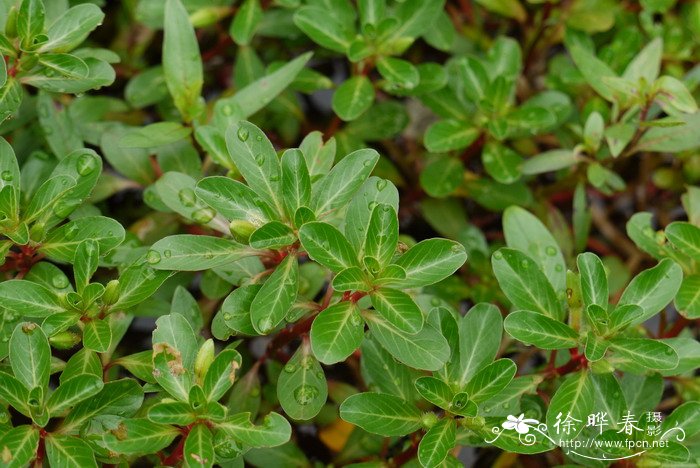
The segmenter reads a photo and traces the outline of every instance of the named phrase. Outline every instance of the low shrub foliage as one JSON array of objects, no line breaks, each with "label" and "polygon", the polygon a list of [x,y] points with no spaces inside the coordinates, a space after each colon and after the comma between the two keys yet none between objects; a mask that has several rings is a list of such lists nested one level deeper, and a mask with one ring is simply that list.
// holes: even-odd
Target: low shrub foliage
[{"label": "low shrub foliage", "polygon": [[132,0],[126,1],[4,0],[0,2],[0,272],[0,465],[9,467],[172,466],[202,467],[411,466],[696,466],[700,458],[700,346],[696,337],[700,310],[700,115],[696,101],[700,80],[700,3],[677,0],[613,1],[457,0]]}]

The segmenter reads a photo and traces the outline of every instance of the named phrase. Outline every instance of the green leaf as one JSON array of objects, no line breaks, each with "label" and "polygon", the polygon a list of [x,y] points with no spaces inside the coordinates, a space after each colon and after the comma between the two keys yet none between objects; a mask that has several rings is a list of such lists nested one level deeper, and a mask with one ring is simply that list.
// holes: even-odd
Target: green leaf
[{"label": "green leaf", "polygon": [[[587,371],[581,371],[571,375],[562,383],[553,396],[548,409],[546,419],[547,425],[553,437],[557,427],[561,428],[567,417],[574,418],[581,422],[571,421],[574,423],[568,435],[574,437],[582,430],[584,426],[583,422],[587,421],[588,414],[591,414],[594,408],[595,394],[595,387]],[[555,425],[559,421],[560,425]]]},{"label": "green leaf", "polygon": [[299,277],[298,261],[294,255],[288,255],[269,277],[255,297],[251,305],[251,321],[256,330],[262,334],[268,333],[282,321],[297,297]]},{"label": "green leaf", "polygon": [[534,311],[551,318],[562,319],[564,315],[563,309],[548,279],[533,260],[527,255],[517,250],[506,248],[501,248],[492,255],[492,265],[494,273],[504,293],[515,307]]},{"label": "green leaf", "polygon": [[361,350],[361,369],[363,378],[370,388],[374,391],[391,394],[408,401],[415,400],[414,380],[419,376],[418,372],[398,362],[371,336],[362,341]]},{"label": "green leaf", "polygon": [[528,254],[545,274],[555,292],[564,291],[566,283],[566,265],[560,248],[555,238],[537,217],[520,207],[513,206],[506,209],[503,215],[503,229],[508,247],[519,250],[524,253]]},{"label": "green leaf", "polygon": [[147,454],[156,452],[170,445],[174,438],[181,433],[176,427],[151,422],[146,419],[138,418],[140,419],[125,419],[120,422],[116,429],[104,434],[103,438],[103,442],[106,448],[120,454],[129,455]]},{"label": "green leaf", "polygon": [[83,332],[83,343],[86,348],[98,352],[107,352],[110,348],[112,340],[112,334],[111,329],[106,320],[94,319],[86,323]]},{"label": "green leaf", "polygon": [[97,5],[89,3],[84,3],[72,7],[66,11],[52,23],[47,32],[48,40],[42,44],[38,51],[41,53],[49,51],[56,52],[68,52],[72,50],[82,43],[92,30],[102,24],[105,15]]},{"label": "green leaf", "polygon": [[637,83],[643,78],[647,83],[653,83],[658,76],[661,64],[663,49],[663,40],[658,37],[647,44],[632,60],[627,66],[621,78]]},{"label": "green leaf", "polygon": [[464,122],[453,120],[441,120],[431,125],[426,131],[424,139],[424,144],[429,151],[436,153],[462,149],[467,147],[475,141],[478,137],[480,132],[477,128],[470,126]]},{"label": "green leaf", "polygon": [[187,402],[169,400],[171,401],[161,401],[152,405],[148,408],[147,415],[148,419],[153,422],[163,424],[172,424],[182,426],[186,426],[193,423],[196,419],[196,415],[193,410],[191,405]]},{"label": "green leaf", "polygon": [[571,348],[577,346],[579,337],[578,333],[567,325],[542,314],[535,312],[524,310],[520,310],[511,313],[507,316],[504,322],[504,328],[513,337],[524,343],[534,345],[542,349],[560,349]]},{"label": "green leaf", "polygon": [[430,159],[423,170],[420,175],[420,182],[422,187],[430,196],[440,198],[451,194],[462,184],[464,176],[464,167],[462,163],[458,158],[447,156],[439,156]]},{"label": "green leaf", "polygon": [[615,338],[608,341],[611,349],[617,354],[626,359],[646,368],[656,370],[665,370],[675,368],[678,364],[678,355],[672,347],[660,341],[656,340],[641,338],[628,338]]},{"label": "green leaf", "polygon": [[39,57],[39,62],[47,68],[54,72],[65,76],[68,78],[81,79],[87,77],[90,71],[87,65],[83,60],[76,56],[68,54],[41,54]]},{"label": "green leaf", "polygon": [[425,286],[436,283],[448,277],[464,264],[467,258],[464,247],[459,243],[445,239],[428,239],[420,242],[412,247],[401,256],[395,263],[406,271],[406,279],[397,282],[396,286],[402,288],[412,288]]},{"label": "green leaf", "polygon": [[229,154],[251,189],[272,206],[277,214],[282,215],[284,211],[282,202],[280,198],[280,182],[281,172],[279,159],[271,143],[262,130],[251,123],[242,121],[233,126],[226,132],[226,142]]},{"label": "green leaf", "polygon": [[313,209],[319,218],[327,216],[348,203],[367,180],[379,159],[379,155],[374,149],[360,149],[347,155],[322,179],[314,186],[313,195]]},{"label": "green leaf", "polygon": [[700,275],[689,275],[684,278],[680,288],[675,298],[675,305],[679,312],[685,317],[689,319],[700,318]]},{"label": "green leaf", "polygon": [[592,88],[605,99],[611,102],[616,102],[611,88],[606,83],[605,78],[616,78],[617,76],[611,68],[592,53],[572,35],[572,36],[567,35],[565,39],[566,47],[573,60],[585,79]]},{"label": "green leaf", "polygon": [[377,63],[377,68],[380,74],[393,85],[403,89],[409,90],[414,88],[418,85],[420,77],[418,71],[414,65],[408,61],[392,57],[381,57]]},{"label": "green leaf", "polygon": [[391,205],[383,204],[377,204],[372,211],[364,244],[361,252],[361,256],[369,256],[374,258],[383,266],[387,265],[391,260],[396,252],[399,234],[398,219],[396,212]]},{"label": "green leaf", "polygon": [[46,454],[48,461],[51,466],[63,466],[98,467],[93,450],[86,442],[77,437],[62,435],[52,434],[45,439],[46,450]]},{"label": "green leaf", "polygon": [[347,268],[359,265],[355,251],[343,234],[331,225],[323,222],[311,222],[303,225],[299,231],[299,238],[303,247],[308,253],[310,258],[333,271],[338,272]]},{"label": "green leaf", "polygon": [[22,40],[22,49],[31,49],[34,44],[33,42],[36,37],[44,31],[45,11],[43,1],[39,0],[23,0],[20,5],[16,18],[16,30],[17,34]]},{"label": "green leaf", "polygon": [[[224,115],[233,117],[237,119],[250,117],[261,109],[288,87],[311,57],[313,53],[309,52],[297,57],[275,71],[249,84],[235,93],[232,97],[219,99],[215,105],[215,109]],[[224,122],[222,130],[227,129],[229,125],[235,121]]]},{"label": "green leaf", "polygon": [[383,347],[397,359],[407,365],[415,368],[434,371],[442,367],[450,356],[450,349],[446,340],[434,327],[426,323],[422,329],[416,334],[409,334],[396,329],[389,321],[378,315],[373,314],[365,317],[372,334]]},{"label": "green leaf", "polygon": [[256,27],[260,22],[263,16],[263,12],[259,0],[245,0],[237,12],[231,25],[229,32],[234,41],[239,45],[245,45],[249,44],[255,32]]},{"label": "green leaf", "polygon": [[362,247],[365,241],[367,231],[372,212],[378,204],[386,204],[391,206],[398,212],[398,191],[394,185],[388,181],[377,177],[370,177],[364,182],[356,193],[350,200],[345,217],[347,221],[345,225],[344,231],[347,238],[355,248],[359,251]]},{"label": "green leaf", "polygon": [[165,6],[163,52],[163,66],[166,84],[176,106],[187,123],[193,119],[199,111],[203,81],[203,73],[198,42],[186,11],[180,0],[167,0]]},{"label": "green leaf", "polygon": [[283,409],[288,416],[296,420],[308,420],[317,415],[325,403],[328,395],[328,389],[326,380],[323,370],[311,351],[311,345],[305,340],[285,366],[283,371],[280,375],[277,384],[277,396]]},{"label": "green leaf", "polygon": [[148,263],[137,263],[130,266],[123,270],[119,280],[119,298],[116,303],[112,305],[112,310],[125,310],[145,300],[153,294],[171,274],[170,272],[154,270]]},{"label": "green leaf", "polygon": [[398,330],[410,334],[414,334],[418,332],[422,329],[424,321],[422,312],[418,306],[409,295],[399,290],[388,288],[379,288],[372,291],[370,295],[374,309],[378,312],[393,326]]},{"label": "green leaf", "polygon": [[8,468],[19,468],[27,466],[36,457],[36,453],[40,438],[38,429],[30,425],[22,425],[10,429],[0,437],[0,452],[2,456],[3,465]]},{"label": "green leaf", "polygon": [[632,322],[632,324],[640,324],[660,311],[675,297],[680,287],[682,279],[682,268],[670,259],[664,259],[655,266],[642,272],[631,281],[620,298],[618,305],[634,304],[644,308],[644,314]]},{"label": "green leaf", "polygon": [[123,379],[107,382],[99,393],[75,406],[64,419],[60,428],[60,432],[66,434],[77,433],[82,426],[101,416],[118,416],[125,417],[133,415],[141,406],[144,393],[140,385],[134,379]]},{"label": "green leaf", "polygon": [[123,148],[150,148],[163,146],[178,142],[188,137],[191,132],[190,128],[176,122],[157,122],[143,127],[139,127],[125,133],[120,140],[119,145]]},{"label": "green leaf", "polygon": [[97,242],[100,254],[104,255],[122,243],[125,236],[125,231],[121,224],[113,219],[100,216],[89,216],[72,220],[51,231],[39,248],[39,252],[54,260],[61,262],[72,262],[79,244],[86,239],[91,239]]},{"label": "green leaf", "polygon": [[275,216],[271,208],[249,187],[239,182],[226,177],[216,176],[201,179],[197,184],[195,191],[197,197],[230,221],[237,220],[243,220],[249,222],[255,227],[259,227],[272,220]]},{"label": "green leaf", "polygon": [[420,427],[421,413],[415,406],[396,396],[385,394],[368,392],[353,395],[344,400],[340,407],[340,414],[341,418],[369,432],[385,436],[401,436],[409,434],[415,431]]},{"label": "green leaf", "polygon": [[431,403],[443,409],[449,409],[454,393],[448,384],[437,378],[429,376],[423,376],[415,380],[415,386],[422,397]]},{"label": "green leaf", "polygon": [[299,150],[288,150],[283,153],[281,160],[282,186],[283,201],[287,217],[291,219],[298,208],[304,206],[308,206],[311,195],[311,181],[304,154]]},{"label": "green leaf", "polygon": [[212,325],[212,331],[217,338],[214,326],[219,319],[224,322],[225,326],[238,334],[247,335],[256,335],[258,334],[251,321],[250,307],[262,285],[246,285],[235,289],[224,301],[221,307],[220,313],[216,316]]},{"label": "green leaf", "polygon": [[3,373],[0,376],[0,399],[8,404],[26,416],[29,416],[29,408],[27,404],[29,397],[29,392],[23,383],[10,374]]},{"label": "green leaf", "polygon": [[443,9],[444,0],[426,0],[418,3],[406,2],[399,4],[395,13],[399,26],[392,33],[392,38],[415,38],[421,35],[429,29],[433,24],[435,20]]},{"label": "green leaf", "polygon": [[700,112],[696,112],[691,114],[683,114],[659,120],[661,123],[668,122],[683,122],[683,125],[663,126],[659,126],[651,128],[640,138],[638,143],[631,151],[637,152],[642,151],[678,152],[695,149],[700,145]]},{"label": "green leaf", "polygon": [[0,189],[1,189],[9,185],[19,189],[20,187],[20,172],[18,163],[13,149],[9,142],[4,138],[0,138],[0,173],[3,177],[0,177]]},{"label": "green leaf", "polygon": [[333,111],[342,119],[346,121],[352,121],[359,117],[371,107],[375,97],[375,92],[371,82],[366,76],[356,76],[347,80],[340,85],[333,94],[332,103]]},{"label": "green leaf", "polygon": [[520,179],[521,173],[521,164],[524,168],[522,157],[516,152],[504,145],[492,142],[486,144],[482,153],[482,160],[485,170],[497,181],[501,183],[508,184],[512,183]]},{"label": "green leaf", "polygon": [[201,423],[193,426],[187,436],[184,447],[183,454],[185,466],[190,467],[213,467],[215,456],[212,433],[206,424]]},{"label": "green leaf", "polygon": [[195,271],[213,268],[229,264],[245,257],[255,255],[255,251],[232,240],[222,238],[200,235],[191,235],[183,234],[166,237],[156,242],[149,252],[147,259],[150,266],[159,270],[170,270]]},{"label": "green leaf", "polygon": [[65,310],[61,304],[56,294],[42,285],[25,280],[20,280],[12,279],[0,283],[0,306],[6,309],[17,313],[27,317],[46,317]]},{"label": "green leaf", "polygon": [[333,277],[332,284],[333,288],[338,291],[369,291],[371,288],[368,282],[367,276],[360,267],[351,267],[341,271]]},{"label": "green leaf", "polygon": [[465,393],[469,394],[469,399],[476,403],[480,403],[487,400],[496,395],[506,387],[512,380],[518,368],[513,361],[508,358],[499,359],[484,367],[480,370],[472,377],[464,388]]},{"label": "green leaf", "polygon": [[359,347],[364,337],[364,322],[355,303],[347,300],[333,305],[324,310],[315,318],[310,331],[311,344],[314,355],[323,363],[327,365],[333,364],[343,361]]},{"label": "green leaf", "polygon": [[666,227],[665,232],[667,238],[675,247],[685,255],[689,256],[696,261],[700,261],[700,228],[687,222],[673,222]]},{"label": "green leaf", "polygon": [[609,291],[606,271],[602,262],[598,256],[592,253],[582,253],[577,258],[577,265],[580,273],[581,291],[584,303],[588,306],[595,304],[607,310],[609,295]]},{"label": "green leaf", "polygon": [[[443,324],[443,333],[449,340],[452,351],[452,355],[445,368],[445,379],[451,382],[455,382],[457,387],[463,388],[472,377],[481,369],[493,361],[500,348],[503,330],[503,320],[499,309],[492,304],[480,303],[472,307],[465,316],[459,319],[457,325],[456,336],[450,340],[452,334],[446,331]],[[448,320],[454,322],[450,316]]]},{"label": "green leaf", "polygon": [[250,246],[257,249],[278,249],[295,243],[297,237],[292,229],[287,225],[277,221],[273,221],[264,225],[253,232],[249,239]]},{"label": "green leaf", "polygon": [[541,153],[529,158],[522,164],[521,169],[522,173],[528,175],[532,175],[561,170],[572,166],[578,163],[579,159],[573,150],[565,149],[556,149]]},{"label": "green leaf", "polygon": [[219,401],[234,383],[236,371],[241,367],[241,356],[235,349],[226,349],[219,353],[209,367],[203,381],[203,390],[208,401]]},{"label": "green leaf", "polygon": [[683,83],[677,79],[670,76],[662,76],[657,80],[656,85],[660,92],[656,97],[656,99],[667,113],[671,113],[673,109],[686,113],[695,113],[698,109],[697,103],[691,93]]},{"label": "green leaf", "polygon": [[44,388],[48,385],[50,369],[51,352],[47,338],[42,329],[34,323],[24,322],[17,325],[10,339],[10,346],[9,353],[10,363],[14,376],[30,390],[37,387]]},{"label": "green leaf", "polygon": [[291,427],[288,421],[282,416],[274,412],[269,413],[264,419],[262,425],[256,427],[250,420],[251,414],[245,412],[234,415],[222,423],[217,424],[217,427],[234,439],[248,446],[255,447],[275,447],[284,444],[290,439],[291,433]]},{"label": "green leaf", "polygon": [[51,395],[46,403],[46,408],[52,417],[59,416],[66,410],[91,397],[98,393],[102,390],[103,386],[102,376],[96,376],[89,374],[84,374],[75,376],[62,382],[56,390]]},{"label": "green leaf", "polygon": [[454,419],[448,418],[444,418],[429,429],[420,441],[418,449],[418,458],[422,466],[427,467],[433,467],[440,466],[447,456],[449,452],[453,449],[456,443],[456,425]]},{"label": "green leaf", "polygon": [[[337,52],[344,53],[347,51],[354,37],[355,32],[345,24],[333,16],[328,14],[328,10],[314,6],[306,6],[297,9],[294,15],[294,24],[319,45]],[[323,17],[322,21],[318,20]]]}]

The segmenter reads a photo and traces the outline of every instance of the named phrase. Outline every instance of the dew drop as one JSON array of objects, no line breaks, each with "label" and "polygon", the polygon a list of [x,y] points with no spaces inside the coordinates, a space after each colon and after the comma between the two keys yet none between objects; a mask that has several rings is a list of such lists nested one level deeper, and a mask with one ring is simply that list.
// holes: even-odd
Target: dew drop
[{"label": "dew drop", "polygon": [[370,211],[374,209],[377,205],[377,202],[375,201],[373,201],[368,204],[368,208]]},{"label": "dew drop", "polygon": [[246,128],[242,127],[241,126],[238,130],[237,135],[238,139],[243,142],[247,141],[247,140],[249,136],[249,132]]},{"label": "dew drop", "polygon": [[211,221],[217,213],[213,209],[209,208],[203,208],[196,211],[192,214],[192,218],[197,222],[201,224],[205,224]]},{"label": "dew drop", "polygon": [[223,319],[226,321],[228,321],[232,319],[233,318],[232,314],[228,313],[224,313],[223,315]]},{"label": "dew drop", "polygon": [[172,254],[171,250],[167,249],[165,250],[164,250],[163,254],[165,258],[170,258]]},{"label": "dew drop", "polygon": [[279,175],[275,174],[269,176],[270,181],[275,182],[279,181]]},{"label": "dew drop", "polygon": [[52,284],[55,288],[60,289],[66,288],[68,285],[68,280],[65,276],[61,275],[57,275],[52,278]]},{"label": "dew drop", "polygon": [[288,373],[292,373],[296,371],[296,365],[291,363],[285,364],[284,371]]},{"label": "dew drop", "polygon": [[13,177],[13,175],[10,170],[5,170],[4,172],[3,170],[0,176],[1,176],[2,180],[9,182],[12,181]]},{"label": "dew drop", "polygon": [[196,197],[194,191],[188,188],[184,188],[186,189],[181,189],[178,193],[178,197],[180,201],[184,206],[189,207],[193,207],[196,201]]},{"label": "dew drop", "polygon": [[156,264],[160,262],[161,258],[161,257],[160,253],[154,250],[150,250],[147,255],[147,262],[150,264]]},{"label": "dew drop", "polygon": [[84,154],[78,158],[76,166],[78,173],[82,176],[86,176],[90,174],[95,170],[97,166],[96,159],[92,155],[88,154]]},{"label": "dew drop", "polygon": [[263,166],[265,159],[263,154],[259,154],[255,156],[255,158],[256,164],[259,166]]},{"label": "dew drop", "polygon": [[497,260],[501,260],[503,257],[502,253],[500,251],[496,251],[493,255],[493,258]]},{"label": "dew drop", "polygon": [[257,141],[262,141],[262,136],[260,135],[259,134],[256,138]]},{"label": "dew drop", "polygon": [[520,264],[523,269],[528,269],[530,265],[528,260],[522,260]]},{"label": "dew drop", "polygon": [[556,248],[552,246],[548,246],[545,250],[546,254],[550,256],[555,256],[557,252],[557,250]]},{"label": "dew drop", "polygon": [[225,116],[229,116],[233,114],[233,110],[232,106],[228,105],[224,105],[222,109],[222,111]]},{"label": "dew drop", "polygon": [[382,191],[387,185],[387,181],[383,179],[377,180],[376,187],[378,191]]},{"label": "dew drop", "polygon": [[312,386],[308,385],[300,385],[294,392],[294,397],[296,401],[299,405],[305,406],[311,403],[319,394],[318,389]]},{"label": "dew drop", "polygon": [[68,240],[72,240],[76,235],[79,229],[77,225],[74,224],[69,227],[68,228],[65,233],[65,238]]},{"label": "dew drop", "polygon": [[258,329],[259,329],[261,333],[266,333],[272,329],[272,320],[268,317],[261,319],[258,323]]},{"label": "dew drop", "polygon": [[563,271],[563,266],[561,264],[557,264],[556,266],[555,264],[555,271],[559,272]]},{"label": "dew drop", "polygon": [[359,314],[355,313],[351,315],[350,320],[351,324],[356,327],[361,325],[363,320],[362,321],[362,317]]}]

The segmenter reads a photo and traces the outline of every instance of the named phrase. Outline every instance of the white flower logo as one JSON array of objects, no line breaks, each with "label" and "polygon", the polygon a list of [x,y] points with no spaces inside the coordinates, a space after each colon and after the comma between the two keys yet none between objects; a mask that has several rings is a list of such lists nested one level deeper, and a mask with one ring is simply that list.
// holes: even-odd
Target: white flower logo
[{"label": "white flower logo", "polygon": [[531,425],[540,423],[535,419],[525,418],[522,412],[517,418],[512,415],[508,415],[506,421],[502,423],[503,429],[510,430],[516,430],[520,434],[527,434],[532,426]]}]

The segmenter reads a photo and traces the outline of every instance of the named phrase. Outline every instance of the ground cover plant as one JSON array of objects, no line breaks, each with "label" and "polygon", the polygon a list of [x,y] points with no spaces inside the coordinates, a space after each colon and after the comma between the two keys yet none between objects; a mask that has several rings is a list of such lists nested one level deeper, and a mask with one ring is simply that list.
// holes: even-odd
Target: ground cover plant
[{"label": "ground cover plant", "polygon": [[641,466],[688,467],[700,464],[700,345],[697,338],[700,313],[700,3],[680,0],[402,0],[0,0],[0,371],[0,465],[64,467],[116,466],[233,467]]}]

